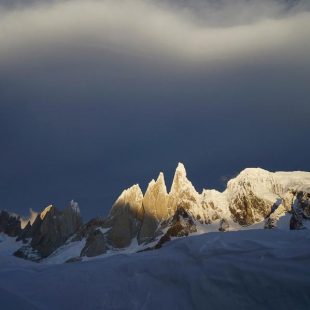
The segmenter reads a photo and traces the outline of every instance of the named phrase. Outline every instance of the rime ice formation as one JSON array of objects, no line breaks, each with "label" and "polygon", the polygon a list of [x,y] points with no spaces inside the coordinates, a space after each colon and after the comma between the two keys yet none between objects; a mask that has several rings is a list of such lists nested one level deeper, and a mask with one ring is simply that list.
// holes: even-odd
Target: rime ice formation
[{"label": "rime ice formation", "polygon": [[66,257],[71,261],[80,260],[86,256],[90,257],[120,251],[133,251],[158,248],[172,238],[214,231],[220,231],[241,230],[254,228],[277,229],[304,229],[310,226],[310,172],[277,172],[273,173],[259,168],[249,168],[242,171],[239,175],[228,182],[226,190],[222,192],[206,189],[199,193],[188,179],[184,165],[179,163],[176,169],[170,192],[167,191],[164,174],[160,173],[157,179],[150,182],[144,195],[137,184],[123,191],[113,205],[107,217],[94,219],[83,225],[81,220],[79,208],[77,202],[71,201],[68,207],[61,211],[52,206],[48,206],[38,215],[33,223],[29,222],[22,230],[20,218],[2,212],[0,218],[0,230],[18,238],[26,244],[16,252],[17,256],[34,259],[41,259],[51,256],[55,258],[62,252],[76,244],[75,257]]}]

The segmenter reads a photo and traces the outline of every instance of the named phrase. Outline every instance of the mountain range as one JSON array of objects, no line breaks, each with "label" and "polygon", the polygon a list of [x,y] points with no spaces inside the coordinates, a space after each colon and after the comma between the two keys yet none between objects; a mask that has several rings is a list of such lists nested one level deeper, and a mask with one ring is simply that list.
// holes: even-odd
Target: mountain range
[{"label": "mountain range", "polygon": [[0,232],[14,238],[19,246],[14,253],[15,256],[34,261],[71,262],[86,260],[92,257],[110,255],[115,253],[138,252],[159,249],[172,239],[216,231],[221,232],[254,229],[298,230],[310,228],[310,172],[271,172],[258,168],[249,168],[244,170],[237,176],[228,182],[226,190],[222,192],[206,189],[199,193],[188,179],[184,165],[179,163],[176,169],[171,187],[168,192],[163,172],[150,182],[144,194],[137,184],[123,191],[116,200],[107,216],[94,218],[87,223],[83,223],[79,206],[77,202],[71,201],[63,211],[52,205],[46,207],[43,211],[36,213],[31,210],[30,217],[26,220],[15,214],[4,211],[0,211]]}]

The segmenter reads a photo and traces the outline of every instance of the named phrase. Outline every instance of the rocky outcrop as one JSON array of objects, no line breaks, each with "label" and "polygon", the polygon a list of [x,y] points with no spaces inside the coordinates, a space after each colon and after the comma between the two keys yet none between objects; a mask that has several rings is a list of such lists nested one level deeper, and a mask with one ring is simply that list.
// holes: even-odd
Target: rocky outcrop
[{"label": "rocky outcrop", "polygon": [[246,226],[259,222],[265,219],[267,215],[271,212],[274,202],[266,199],[261,198],[256,195],[251,191],[247,191],[249,192],[246,194],[237,195],[230,203],[230,209],[233,219],[241,225]]},{"label": "rocky outcrop", "polygon": [[169,227],[166,233],[161,237],[159,241],[156,245],[155,247],[156,249],[162,247],[163,244],[171,240],[171,238],[176,237],[183,237],[187,236],[192,233],[197,232],[195,221],[187,210],[182,207],[181,207],[176,210],[176,211],[172,219],[165,226]]},{"label": "rocky outcrop", "polygon": [[21,232],[21,222],[20,217],[14,214],[12,214],[6,211],[0,211],[0,233],[4,233],[11,237],[14,237],[18,236]]},{"label": "rocky outcrop", "polygon": [[310,193],[302,192],[304,191],[300,191],[296,193],[295,198],[292,209],[292,215],[290,221],[290,229],[292,230],[296,230],[305,229],[304,221],[310,221]]},{"label": "rocky outcrop", "polygon": [[220,222],[220,224],[219,231],[224,232],[229,230],[229,223],[226,219],[222,219]]},{"label": "rocky outcrop", "polygon": [[90,257],[97,256],[105,253],[108,249],[107,243],[103,233],[102,233],[100,229],[97,229],[92,232],[89,235],[87,239],[85,247],[83,248],[81,252],[81,256],[85,256]]},{"label": "rocky outcrop", "polygon": [[74,235],[71,240],[73,242],[77,241],[81,241],[82,239],[86,238],[96,230],[99,228],[103,227],[103,226],[106,222],[105,218],[97,217],[95,218],[90,220],[90,221],[83,225],[79,227],[79,228]]}]

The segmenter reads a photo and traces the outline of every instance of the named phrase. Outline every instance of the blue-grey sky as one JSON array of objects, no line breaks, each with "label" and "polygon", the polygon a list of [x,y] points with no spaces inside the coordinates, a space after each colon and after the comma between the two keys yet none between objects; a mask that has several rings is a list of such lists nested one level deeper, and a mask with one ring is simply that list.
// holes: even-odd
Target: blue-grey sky
[{"label": "blue-grey sky", "polygon": [[86,219],[96,215],[106,215],[113,202],[123,189],[139,182],[144,191],[149,181],[163,171],[169,188],[175,167],[180,160],[185,164],[189,177],[200,192],[204,188],[224,189],[226,180],[247,167],[260,167],[271,170],[310,170],[310,86],[310,17],[308,1],[209,0],[203,1],[108,0],[28,1],[0,1],[0,209],[5,209],[26,215],[29,208],[39,210],[52,203],[61,208],[71,199],[77,200]]}]

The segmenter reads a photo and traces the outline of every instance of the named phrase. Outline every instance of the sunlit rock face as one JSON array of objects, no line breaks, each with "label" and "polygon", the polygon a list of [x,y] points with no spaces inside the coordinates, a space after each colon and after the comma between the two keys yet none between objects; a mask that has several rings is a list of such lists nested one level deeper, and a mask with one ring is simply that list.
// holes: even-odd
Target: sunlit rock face
[{"label": "sunlit rock face", "polygon": [[28,224],[28,222],[31,226],[32,225],[36,218],[38,214],[38,213],[33,210],[30,207],[29,212],[29,216],[26,218],[21,218],[21,228],[24,229]]},{"label": "sunlit rock face", "polygon": [[200,196],[197,192],[192,184],[187,178],[186,170],[183,164],[179,163],[175,172],[174,176],[173,181],[169,195],[168,207],[169,215],[172,216],[176,211],[179,207],[186,209],[195,209],[200,203]]},{"label": "sunlit rock face", "polygon": [[16,214],[10,214],[9,212],[5,211],[0,211],[0,233],[4,233],[8,235],[9,236],[14,237],[18,236],[21,232],[21,222],[20,217],[15,215]]},{"label": "sunlit rock face", "polygon": [[275,203],[283,192],[283,188],[279,184],[273,174],[265,170],[256,168],[258,169],[246,169],[242,172],[234,179],[228,182],[226,193],[229,202],[229,206],[233,219],[241,225],[250,225],[263,220],[270,214]]},{"label": "sunlit rock face", "polygon": [[152,180],[149,184],[143,199],[142,203],[144,212],[142,225],[138,237],[138,242],[141,243],[149,241],[154,237],[158,228],[160,223],[168,219],[170,214],[169,215],[168,207],[169,197],[167,191],[163,173],[160,173],[156,181]]},{"label": "sunlit rock face", "polygon": [[112,207],[105,227],[111,227],[107,236],[110,243],[114,246],[120,248],[128,246],[131,242],[134,237],[136,237],[141,227],[144,214],[144,211],[142,206],[143,194],[139,186],[135,185],[130,188],[123,191]]}]

